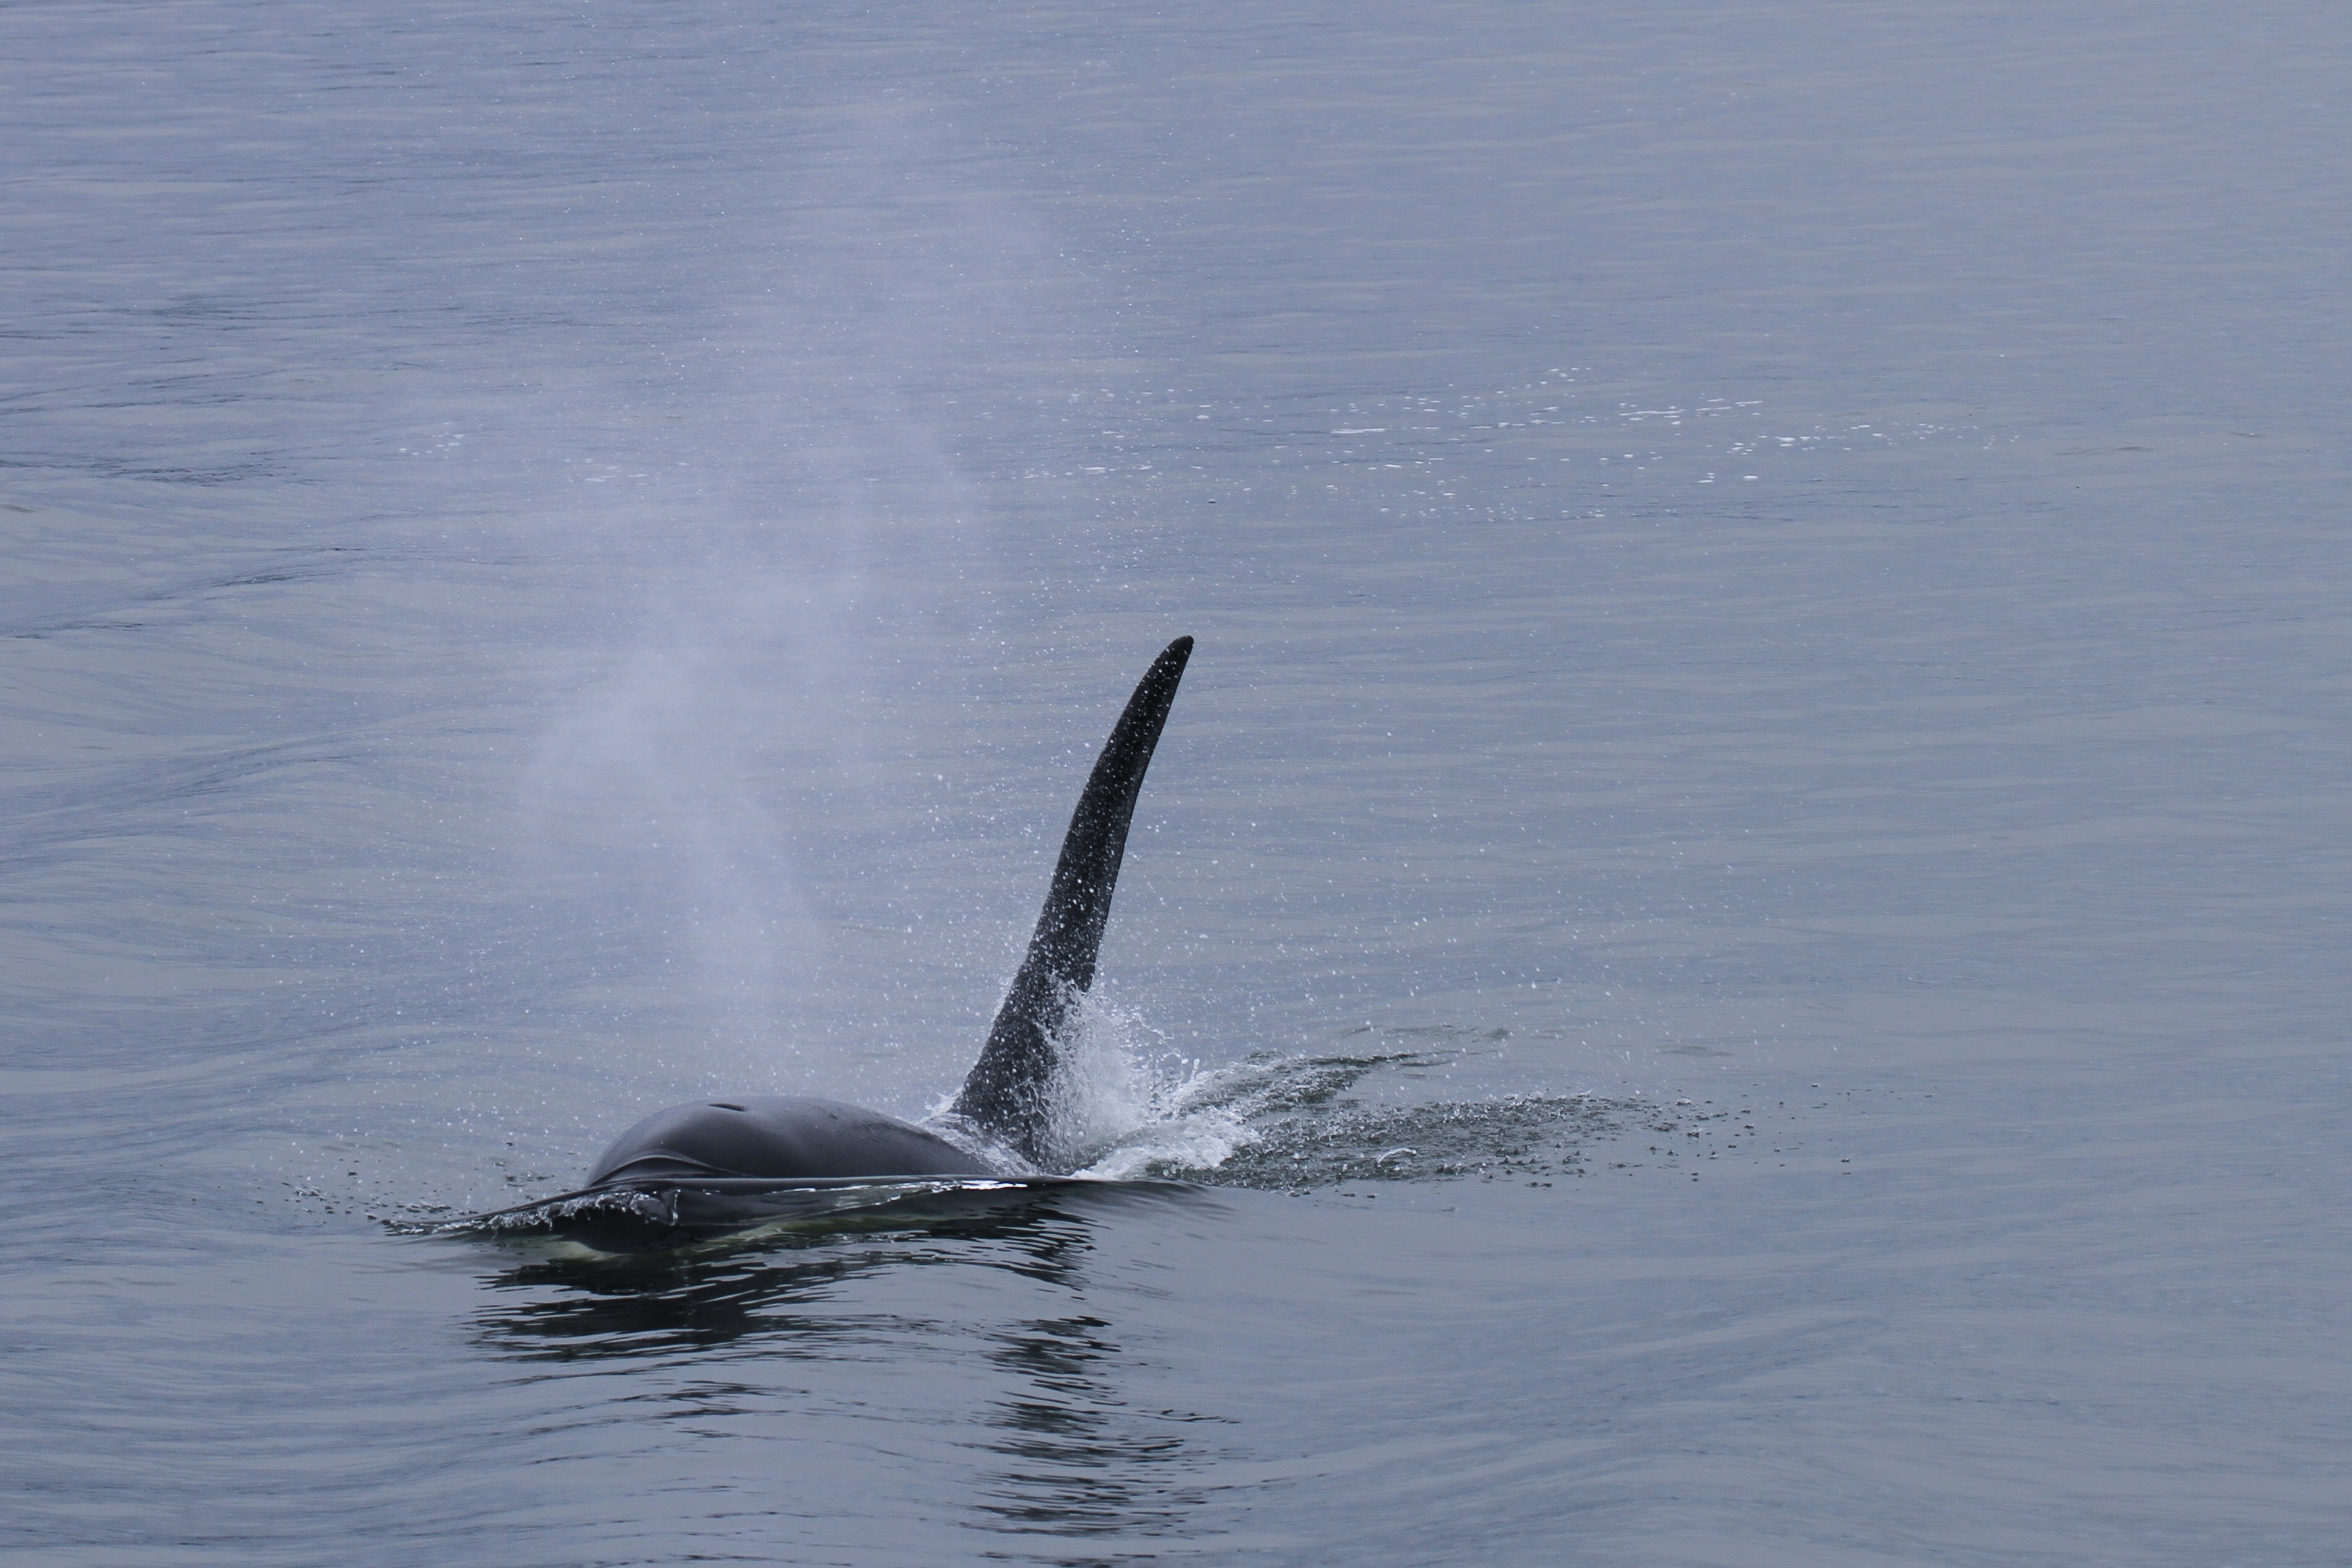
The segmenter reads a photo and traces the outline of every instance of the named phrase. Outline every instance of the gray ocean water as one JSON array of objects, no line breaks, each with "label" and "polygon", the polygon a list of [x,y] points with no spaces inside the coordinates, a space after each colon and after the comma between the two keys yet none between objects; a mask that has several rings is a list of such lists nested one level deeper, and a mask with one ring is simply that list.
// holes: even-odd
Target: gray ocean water
[{"label": "gray ocean water", "polygon": [[[2352,13],[2327,4],[1276,5],[18,4],[0,9],[0,1552],[40,1565],[798,1563],[2325,1564],[2352,1561],[2352,1264],[2348,1264],[2347,341]],[[1118,1182],[969,1215],[598,1265],[406,1226],[559,1192],[645,1110],[716,1091],[829,1093],[919,1118],[955,1089],[1018,956],[1083,773],[1134,677],[1179,632],[1200,645],[1144,795],[1091,1017],[1097,1152]]]}]

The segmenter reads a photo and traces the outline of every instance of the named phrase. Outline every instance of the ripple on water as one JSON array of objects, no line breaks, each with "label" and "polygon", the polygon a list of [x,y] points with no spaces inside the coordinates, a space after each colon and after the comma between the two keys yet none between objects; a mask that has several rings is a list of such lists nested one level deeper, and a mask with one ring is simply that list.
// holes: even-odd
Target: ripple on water
[{"label": "ripple on water", "polygon": [[1447,1065],[1441,1053],[1401,1052],[1365,1056],[1265,1057],[1186,1080],[1165,1096],[1162,1117],[1137,1128],[1096,1160],[1086,1173],[1118,1177],[1159,1176],[1220,1185],[1289,1190],[1364,1180],[1429,1181],[1466,1176],[1570,1174],[1579,1173],[1586,1146],[1661,1121],[1661,1109],[1650,1102],[1586,1094],[1519,1093],[1466,1101],[1370,1104],[1349,1092],[1382,1070],[1423,1069]]}]

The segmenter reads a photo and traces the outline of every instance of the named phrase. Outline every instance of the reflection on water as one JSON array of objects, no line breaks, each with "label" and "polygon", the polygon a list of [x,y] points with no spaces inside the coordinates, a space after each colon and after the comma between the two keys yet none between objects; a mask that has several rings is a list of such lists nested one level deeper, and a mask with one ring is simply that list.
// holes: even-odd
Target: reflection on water
[{"label": "reflection on water", "polygon": [[[880,1257],[848,1253],[786,1262],[664,1259],[652,1266],[635,1258],[600,1266],[570,1261],[538,1261],[509,1269],[491,1286],[504,1295],[477,1317],[484,1345],[526,1360],[640,1357],[709,1350],[762,1331],[774,1335],[779,1354],[806,1353],[803,1342],[835,1336],[840,1330],[821,1316],[788,1310],[793,1304],[818,1299],[829,1284],[882,1265]],[[527,1293],[531,1299],[515,1302],[512,1293]]]},{"label": "reflection on water", "polygon": [[1203,1488],[1183,1484],[1168,1471],[1198,1467],[1202,1458],[1175,1425],[1213,1419],[1175,1411],[1135,1411],[1122,1394],[1118,1376],[1128,1357],[1111,1323],[1091,1314],[1027,1321],[1003,1333],[989,1359],[1014,1385],[989,1415],[987,1446],[1008,1462],[997,1486],[982,1489],[979,1509],[1009,1531],[1068,1536],[1172,1533],[1204,1496]]},{"label": "reflection on water", "polygon": [[486,1344],[527,1358],[632,1357],[712,1348],[758,1333],[775,1337],[778,1353],[800,1353],[803,1336],[825,1337],[838,1331],[823,1319],[787,1309],[824,1299],[827,1289],[856,1275],[941,1264],[995,1268],[1056,1285],[1073,1286],[1074,1255],[1082,1248],[1086,1205],[1100,1199],[1057,1191],[1050,1195],[1000,1193],[981,1211],[898,1218],[877,1234],[871,1219],[843,1226],[751,1235],[730,1246],[650,1254],[539,1257],[509,1268],[488,1283],[494,1300],[477,1316]]},{"label": "reflection on water", "polygon": [[[486,1280],[489,1302],[475,1314],[476,1341],[494,1354],[527,1363],[635,1363],[629,1400],[656,1402],[664,1415],[709,1422],[741,1416],[809,1419],[815,1407],[844,1399],[878,1405],[897,1369],[919,1363],[934,1386],[976,1404],[971,1425],[940,1436],[965,1467],[981,1460],[965,1493],[979,1528],[996,1533],[1097,1537],[1176,1534],[1207,1493],[1196,1478],[1222,1456],[1183,1429],[1226,1419],[1135,1398],[1132,1373],[1144,1363],[1104,1306],[1113,1297],[1088,1275],[1099,1223],[1118,1211],[1152,1204],[1181,1209],[1215,1202],[1205,1191],[1166,1184],[1002,1194],[989,1210],[902,1220],[893,1228],[769,1234],[726,1247],[640,1256],[529,1258]],[[1034,1310],[1039,1285],[1087,1309],[1056,1316],[992,1319],[988,1303]],[[1022,1288],[990,1289],[988,1275],[1017,1278]],[[666,1373],[680,1380],[657,1394],[644,1390]],[[840,1375],[845,1386],[824,1391],[819,1368]],[[1054,1563],[1087,1563],[1096,1557],[1049,1555]],[[766,1370],[796,1367],[788,1384]]]}]

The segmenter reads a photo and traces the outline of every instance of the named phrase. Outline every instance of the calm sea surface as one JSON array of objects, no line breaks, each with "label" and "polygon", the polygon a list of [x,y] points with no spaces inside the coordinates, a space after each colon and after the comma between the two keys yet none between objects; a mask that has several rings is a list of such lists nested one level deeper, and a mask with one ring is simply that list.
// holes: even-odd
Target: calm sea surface
[{"label": "calm sea surface", "polygon": [[[2323,3],[1164,5],[17,4],[0,18],[0,1555],[47,1565],[1213,1564],[2339,1564],[2352,1552],[2352,544],[2347,507],[2352,11]],[[719,1091],[827,1093],[921,1117],[957,1086],[1018,955],[1085,767],[1150,654],[1179,632],[1200,644],[1144,795],[1087,1034],[1096,1168],[1148,1181],[623,1265],[422,1229],[561,1190],[645,1110]]]}]

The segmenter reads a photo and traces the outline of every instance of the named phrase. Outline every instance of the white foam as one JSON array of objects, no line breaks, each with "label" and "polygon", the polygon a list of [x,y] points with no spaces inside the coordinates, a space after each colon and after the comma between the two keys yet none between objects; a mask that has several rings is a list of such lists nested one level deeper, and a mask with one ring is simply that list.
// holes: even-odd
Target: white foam
[{"label": "white foam", "polygon": [[1149,1058],[1159,1037],[1135,1013],[1092,993],[1071,997],[1062,1030],[1055,1042],[1058,1063],[1051,1089],[1045,1146],[1055,1163],[1075,1164],[1154,1117],[1160,1087]]},{"label": "white foam", "polygon": [[1226,1096],[1201,1092],[1232,1069],[1204,1074],[1165,1050],[1164,1038],[1138,1014],[1096,993],[1075,998],[1056,1046],[1061,1061],[1053,1089],[1047,1142],[1053,1163],[1085,1176],[1108,1179],[1133,1178],[1155,1168],[1212,1169],[1254,1138],[1239,1108],[1225,1103]]}]

